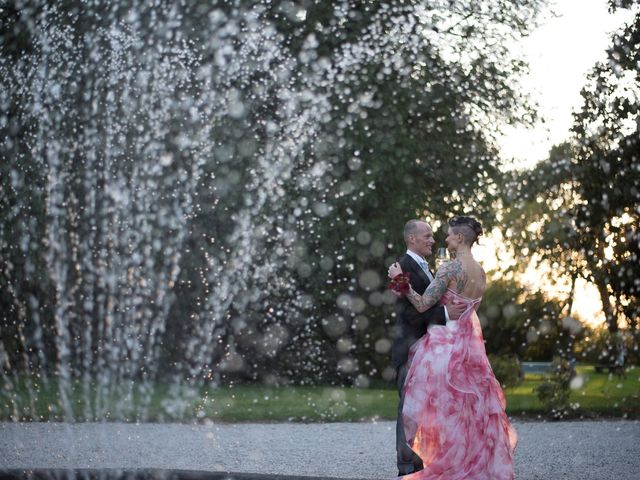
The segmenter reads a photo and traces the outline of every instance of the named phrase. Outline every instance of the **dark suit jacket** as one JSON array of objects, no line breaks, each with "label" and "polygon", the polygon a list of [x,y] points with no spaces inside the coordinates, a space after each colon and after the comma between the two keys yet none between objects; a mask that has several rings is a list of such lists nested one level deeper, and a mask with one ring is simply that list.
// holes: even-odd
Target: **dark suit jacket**
[{"label": "dark suit jacket", "polygon": [[[409,350],[412,344],[425,334],[429,324],[446,325],[446,319],[443,305],[437,304],[425,312],[418,312],[407,298],[398,298],[395,305],[396,317],[395,337],[391,349],[391,365],[396,369],[407,362]],[[420,294],[424,293],[430,283],[428,276],[410,256],[406,254],[399,260],[403,272],[410,274],[410,282],[413,289]]]}]

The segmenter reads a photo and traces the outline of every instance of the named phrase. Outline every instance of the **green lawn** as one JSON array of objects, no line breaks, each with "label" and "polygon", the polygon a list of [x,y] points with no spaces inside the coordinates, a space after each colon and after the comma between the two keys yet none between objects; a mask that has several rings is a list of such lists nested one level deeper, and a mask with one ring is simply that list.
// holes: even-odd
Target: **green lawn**
[{"label": "green lawn", "polygon": [[[640,367],[630,367],[626,373],[626,378],[622,379],[617,376],[604,373],[596,373],[593,366],[577,366],[578,376],[583,380],[583,385],[579,388],[572,390],[570,400],[576,416],[584,415],[589,416],[599,415],[606,416],[640,416]],[[515,415],[522,414],[526,415],[542,413],[542,406],[534,392],[542,380],[542,375],[527,375],[520,385],[505,390],[507,398],[507,410],[509,414]]]},{"label": "green lawn", "polygon": [[238,386],[232,389],[212,389],[199,403],[198,407],[207,418],[217,418],[229,421],[259,421],[263,420],[294,421],[350,421],[395,418],[398,395],[394,389],[367,389],[322,387],[271,388],[261,387]]},{"label": "green lawn", "polygon": [[[372,388],[368,389],[329,387],[295,387],[277,388],[261,386],[239,386],[219,388],[203,388],[188,400],[177,395],[166,386],[156,385],[144,417],[148,421],[189,421],[196,419],[203,421],[207,419],[222,421],[356,421],[376,419],[395,419],[398,396],[393,388]],[[592,366],[580,366],[577,371],[583,381],[583,385],[571,392],[572,416],[617,416],[640,417],[640,367],[628,369],[625,380],[612,375],[596,373]],[[37,399],[31,403],[25,386],[19,386],[17,393],[24,407],[18,411],[17,417],[25,420],[60,420],[58,394],[55,385],[50,384],[49,388],[39,387]],[[538,416],[544,413],[535,393],[535,388],[542,380],[542,375],[527,375],[520,385],[506,389],[507,410],[510,415]],[[12,402],[8,400],[10,392],[3,388],[0,392],[0,420],[17,418]],[[119,402],[122,410],[112,416],[133,421],[137,419],[135,415],[126,413],[138,411],[139,399],[137,395],[133,395],[128,402]],[[77,417],[81,418],[85,408],[85,396],[79,390],[73,392],[71,400]]]}]

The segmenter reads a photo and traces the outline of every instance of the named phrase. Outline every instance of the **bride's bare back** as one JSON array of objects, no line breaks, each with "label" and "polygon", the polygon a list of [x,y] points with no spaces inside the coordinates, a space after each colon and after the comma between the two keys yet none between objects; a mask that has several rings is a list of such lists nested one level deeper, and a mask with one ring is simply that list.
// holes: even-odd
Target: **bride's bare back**
[{"label": "bride's bare back", "polygon": [[447,270],[447,287],[457,293],[469,298],[474,299],[482,297],[486,289],[486,275],[483,268],[472,256],[465,255],[457,258],[449,262],[441,267]]}]

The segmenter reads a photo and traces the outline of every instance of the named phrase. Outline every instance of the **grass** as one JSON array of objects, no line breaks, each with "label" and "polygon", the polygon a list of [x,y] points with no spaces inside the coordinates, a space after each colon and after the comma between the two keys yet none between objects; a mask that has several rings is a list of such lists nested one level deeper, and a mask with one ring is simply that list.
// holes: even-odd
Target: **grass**
[{"label": "grass", "polygon": [[[578,378],[582,381],[582,385],[578,385],[571,391],[570,400],[574,417],[611,416],[615,417],[630,416],[636,418],[640,416],[640,367],[632,367],[627,370],[625,379],[606,373],[597,373],[591,365],[582,365],[577,367]],[[531,374],[526,376],[523,382],[517,386],[505,389],[505,393],[507,397],[507,412],[512,415],[528,415],[545,413],[543,407],[535,393],[535,388],[544,380],[542,375]]]},{"label": "grass", "polygon": [[[263,386],[203,387],[186,395],[173,389],[168,385],[156,384],[146,404],[135,388],[128,395],[118,391],[112,398],[119,398],[119,411],[111,410],[111,418],[150,421],[180,421],[207,420],[235,422],[259,421],[351,421],[396,419],[398,395],[394,388],[371,388],[367,389],[330,387],[285,387],[279,388]],[[604,373],[596,373],[592,366],[578,366],[578,373],[584,384],[571,392],[572,416],[640,417],[640,367],[629,368],[624,379]],[[57,385],[51,382],[47,388],[39,385],[36,398],[29,394],[23,381],[15,389],[15,396],[7,387],[0,388],[0,420],[61,420]],[[542,376],[530,374],[519,385],[505,390],[508,414],[518,416],[539,416],[545,413],[535,393],[535,389],[542,380]],[[70,403],[73,407],[75,418],[92,419],[83,412],[95,410],[95,404],[87,405],[86,396],[77,388],[71,392]],[[24,406],[16,410],[15,405]]]},{"label": "grass", "polygon": [[222,389],[210,390],[208,395],[200,402],[201,416],[229,421],[353,421],[365,420],[395,418],[398,396],[396,390],[386,389],[366,389],[331,387],[311,387],[277,388],[246,386],[238,386],[232,389]]}]

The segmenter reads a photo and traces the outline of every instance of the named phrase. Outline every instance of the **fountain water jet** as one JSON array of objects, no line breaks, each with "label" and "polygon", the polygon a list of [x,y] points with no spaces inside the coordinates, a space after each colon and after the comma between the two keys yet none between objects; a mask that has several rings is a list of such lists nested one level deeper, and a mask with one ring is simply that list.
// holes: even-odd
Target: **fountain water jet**
[{"label": "fountain water jet", "polygon": [[[0,345],[4,389],[0,394],[13,407],[12,419],[36,418],[40,389],[57,388],[53,416],[67,420],[146,419],[158,379],[168,380],[171,394],[165,404],[167,418],[184,418],[200,384],[209,381],[210,370],[243,367],[224,343],[242,332],[234,327],[253,306],[272,310],[271,298],[284,299],[276,306],[282,317],[309,315],[309,323],[318,323],[305,300],[289,293],[297,291],[299,278],[291,272],[302,265],[304,233],[333,211],[329,190],[340,180],[331,176],[331,155],[340,155],[345,142],[341,133],[381,106],[374,87],[354,95],[350,89],[371,76],[368,67],[377,66],[376,82],[391,78],[410,79],[429,71],[428,78],[459,85],[475,67],[474,48],[466,60],[447,58],[465,39],[443,37],[439,32],[466,16],[439,3],[399,6],[382,4],[359,35],[328,53],[319,50],[314,32],[308,35],[297,52],[289,47],[263,5],[233,6],[224,2],[197,16],[184,5],[133,1],[111,6],[37,3],[37,9],[22,9],[21,23],[29,42],[24,54],[1,58],[2,125],[10,134],[3,143],[4,157],[11,161],[11,184],[19,201],[12,217],[22,230],[18,236],[2,226],[3,252],[19,251],[19,260],[5,257],[6,264],[23,262],[28,277],[38,278],[50,295],[32,295],[7,268],[2,278],[16,311],[18,344]],[[195,246],[204,261],[198,268],[204,286],[189,322],[189,338],[181,344],[176,371],[161,371],[166,348],[173,339],[167,329],[180,279]],[[260,338],[271,352],[308,324],[283,325]],[[196,238],[196,222],[212,217],[211,239]],[[484,102],[470,96],[457,112],[477,111]],[[326,132],[338,108],[344,112],[336,132]],[[298,208],[306,211],[303,222],[289,212]],[[423,55],[425,45],[446,60]],[[20,382],[26,382],[27,398],[20,398]],[[480,124],[461,122],[462,128],[481,128]],[[29,202],[43,211],[32,217]],[[485,41],[500,37],[499,26]],[[81,409],[75,407],[79,387]],[[350,10],[346,1],[335,8]],[[476,54],[484,45],[480,34]],[[20,371],[11,362],[20,359]],[[18,245],[6,243],[18,237]]]}]

